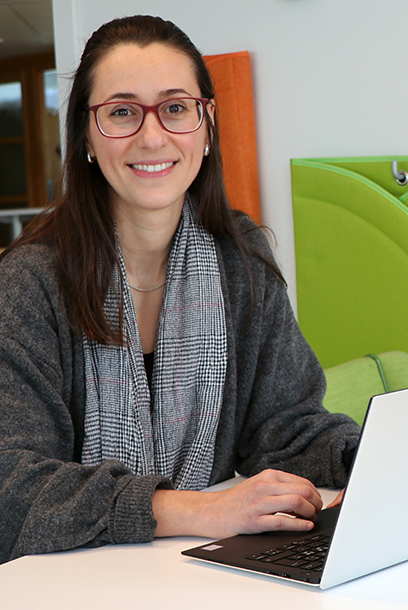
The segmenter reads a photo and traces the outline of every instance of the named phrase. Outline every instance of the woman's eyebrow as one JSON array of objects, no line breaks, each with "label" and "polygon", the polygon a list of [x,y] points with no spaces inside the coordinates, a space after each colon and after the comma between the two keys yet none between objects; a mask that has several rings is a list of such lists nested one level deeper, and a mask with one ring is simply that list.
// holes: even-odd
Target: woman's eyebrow
[{"label": "woman's eyebrow", "polygon": [[105,101],[107,102],[116,99],[120,98],[121,99],[132,100],[137,99],[137,95],[132,93],[123,93],[118,92],[120,93],[115,93],[109,96]]},{"label": "woman's eyebrow", "polygon": [[[158,97],[165,99],[173,96],[182,94],[192,98],[192,95],[184,89],[180,88],[172,88],[159,92]],[[105,101],[106,102],[117,99],[128,100],[138,100],[138,95],[134,93],[126,92],[119,92],[113,94],[108,97]]]},{"label": "woman's eyebrow", "polygon": [[159,93],[159,96],[164,98],[175,95],[184,94],[190,97],[192,97],[192,95],[187,91],[183,89],[179,88],[174,88],[176,89],[168,89],[163,91]]}]

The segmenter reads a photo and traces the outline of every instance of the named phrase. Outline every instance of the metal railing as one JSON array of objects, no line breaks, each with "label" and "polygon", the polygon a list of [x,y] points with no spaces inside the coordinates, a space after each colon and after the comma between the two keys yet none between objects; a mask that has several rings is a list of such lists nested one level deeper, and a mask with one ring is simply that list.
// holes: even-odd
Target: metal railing
[{"label": "metal railing", "polygon": [[22,208],[18,209],[0,210],[0,223],[12,225],[12,239],[15,239],[21,232],[23,228],[23,224],[30,221],[35,216],[42,211],[42,208]]}]

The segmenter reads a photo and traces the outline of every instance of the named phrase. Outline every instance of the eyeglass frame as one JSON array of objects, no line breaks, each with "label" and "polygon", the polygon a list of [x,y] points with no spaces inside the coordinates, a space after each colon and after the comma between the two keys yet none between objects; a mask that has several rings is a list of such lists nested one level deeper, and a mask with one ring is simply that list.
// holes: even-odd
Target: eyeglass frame
[{"label": "eyeglass frame", "polygon": [[[120,100],[102,103],[96,105],[88,106],[86,109],[94,114],[96,124],[98,129],[103,136],[108,138],[119,139],[130,137],[136,134],[141,128],[148,113],[151,112],[155,115],[161,127],[169,133],[182,135],[195,132],[202,126],[204,119],[206,107],[211,102],[211,98],[199,98],[184,96],[185,97],[172,98],[161,102],[155,105],[146,105],[135,102],[130,102],[126,100]],[[100,107],[117,104],[122,102],[137,106],[142,109],[143,116],[139,126],[135,131],[130,134],[117,136],[109,135],[103,132],[99,124],[97,113]],[[203,112],[198,126],[192,130],[184,131],[172,131],[165,126],[162,122],[158,112],[159,107],[168,102],[182,100],[187,99],[200,102],[203,108]]]}]

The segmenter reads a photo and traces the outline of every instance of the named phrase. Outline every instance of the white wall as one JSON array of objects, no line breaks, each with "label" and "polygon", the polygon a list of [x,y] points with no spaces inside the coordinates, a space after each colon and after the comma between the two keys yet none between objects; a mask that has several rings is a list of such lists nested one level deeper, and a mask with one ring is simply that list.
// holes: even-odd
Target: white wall
[{"label": "white wall", "polygon": [[[263,221],[274,229],[278,242],[277,255],[289,283],[292,302],[296,307],[294,251],[289,162],[291,158],[339,156],[401,155],[408,154],[408,2],[404,0],[203,0],[53,0],[57,64],[60,75],[66,75],[74,69],[85,41],[100,24],[116,17],[138,13],[154,14],[173,21],[183,29],[204,54],[211,54],[250,50],[253,72]],[[65,95],[68,80],[60,79],[61,95]]]}]

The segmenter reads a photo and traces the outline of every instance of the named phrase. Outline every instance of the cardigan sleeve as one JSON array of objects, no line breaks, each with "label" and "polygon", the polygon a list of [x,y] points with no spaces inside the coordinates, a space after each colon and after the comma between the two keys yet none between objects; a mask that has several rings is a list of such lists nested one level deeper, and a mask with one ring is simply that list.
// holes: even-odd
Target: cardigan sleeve
[{"label": "cardigan sleeve", "polygon": [[156,528],[151,506],[151,499],[156,487],[171,487],[170,482],[162,477],[136,477],[118,461],[107,461],[98,466],[84,466],[80,464],[84,406],[84,389],[82,344],[72,331],[60,302],[57,280],[51,253],[45,246],[29,246],[16,249],[1,262],[0,270],[0,563],[27,554],[65,550],[81,546],[97,546],[108,543],[140,542],[152,539]]}]

